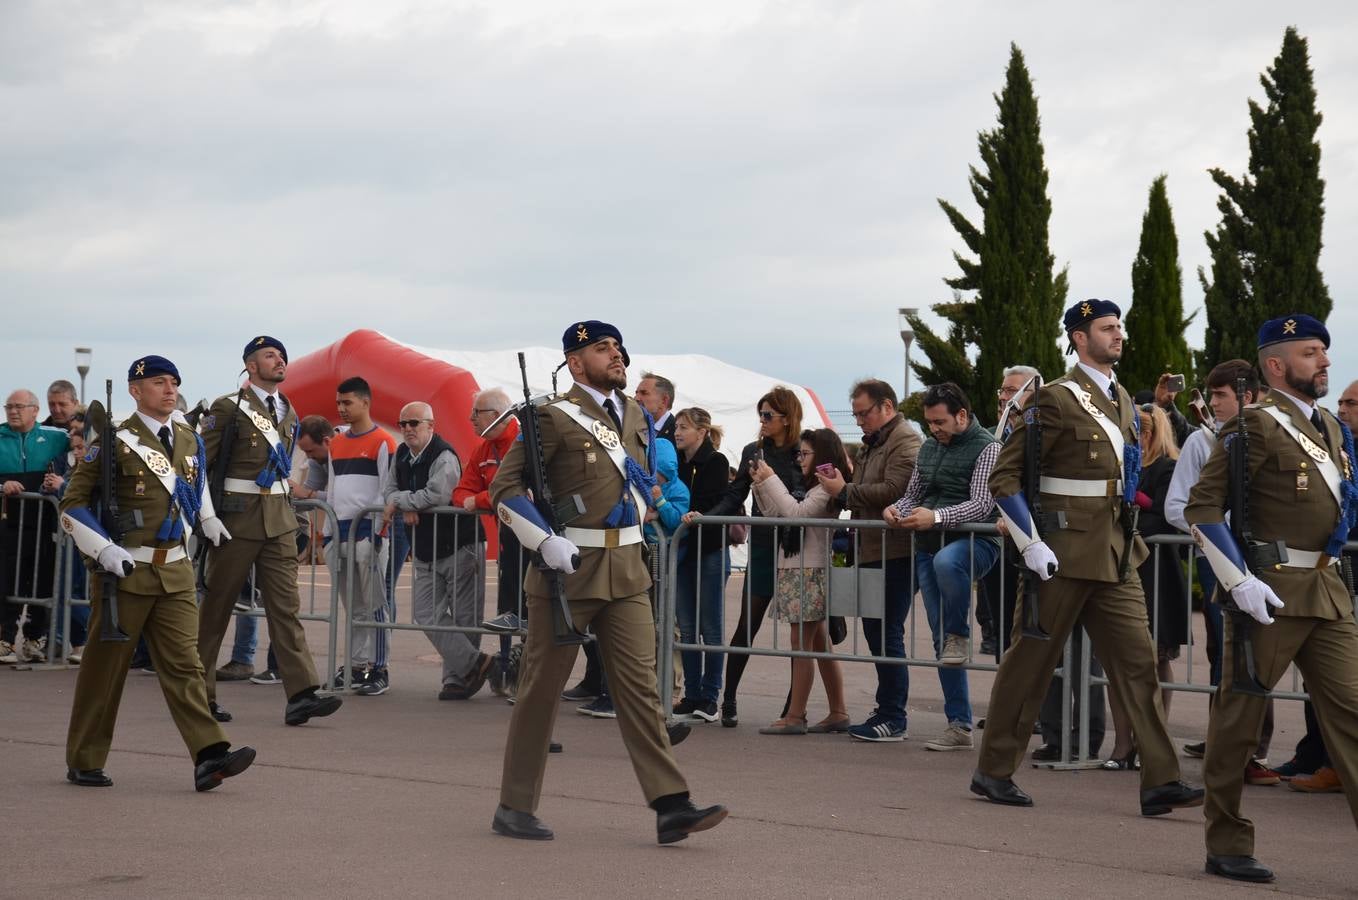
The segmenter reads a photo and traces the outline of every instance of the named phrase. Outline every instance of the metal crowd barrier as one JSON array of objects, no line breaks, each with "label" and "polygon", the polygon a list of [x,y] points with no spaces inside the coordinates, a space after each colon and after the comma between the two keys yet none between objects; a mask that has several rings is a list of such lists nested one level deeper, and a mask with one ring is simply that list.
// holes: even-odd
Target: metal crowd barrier
[{"label": "metal crowd barrier", "polygon": [[[18,615],[22,606],[49,609],[46,640],[46,668],[66,668],[66,645],[70,637],[71,581],[68,570],[73,560],[79,565],[79,556],[72,539],[60,529],[59,498],[54,494],[23,492],[3,499],[3,526],[8,530],[12,527],[16,534],[13,558],[8,562],[0,604],[5,606],[5,616]],[[15,645],[16,653],[23,653],[24,635],[21,627],[16,629]],[[88,600],[76,600],[77,605],[88,606]],[[49,577],[44,570],[49,564],[52,569]]]}]

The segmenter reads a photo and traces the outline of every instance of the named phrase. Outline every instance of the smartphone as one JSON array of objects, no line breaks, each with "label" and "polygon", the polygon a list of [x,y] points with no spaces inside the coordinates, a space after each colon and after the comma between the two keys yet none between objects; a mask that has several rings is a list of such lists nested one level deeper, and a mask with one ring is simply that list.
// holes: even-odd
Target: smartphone
[{"label": "smartphone", "polygon": [[831,463],[824,463],[817,466],[815,470],[817,474],[826,477],[832,477],[835,472],[835,466]]},{"label": "smartphone", "polygon": [[1171,375],[1167,382],[1167,390],[1171,393],[1177,393],[1181,392],[1185,389],[1186,383],[1185,375],[1181,374]]}]

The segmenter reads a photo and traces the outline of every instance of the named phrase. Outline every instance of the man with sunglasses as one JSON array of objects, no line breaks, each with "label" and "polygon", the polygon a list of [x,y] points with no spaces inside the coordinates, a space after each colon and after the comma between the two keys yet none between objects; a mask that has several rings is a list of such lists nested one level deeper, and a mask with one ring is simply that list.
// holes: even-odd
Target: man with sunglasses
[{"label": "man with sunglasses", "polygon": [[[428,403],[416,401],[403,406],[398,422],[402,439],[383,485],[384,524],[392,522],[398,513],[411,531],[414,565],[412,604],[414,623],[421,625],[476,627],[484,604],[483,562],[486,551],[478,516],[428,512],[431,508],[448,506],[461,475],[461,465],[455,450],[435,431],[433,409]],[[482,652],[471,634],[441,631],[424,633],[443,660],[441,700],[468,700],[482,688],[493,666],[493,658]]]},{"label": "man with sunglasses", "polygon": [[229,721],[232,716],[215,701],[216,673],[219,650],[235,604],[253,568],[255,582],[267,618],[272,650],[287,698],[284,722],[298,726],[312,718],[330,715],[342,705],[339,697],[316,695],[320,682],[299,617],[297,519],[289,498],[292,454],[297,440],[299,415],[280,389],[289,364],[286,349],[278,339],[260,334],[245,344],[242,356],[248,380],[238,391],[218,398],[200,422],[209,481],[217,474],[223,487],[217,513],[227,533],[219,546],[210,547],[206,560],[206,590],[199,616],[198,646],[212,712],[219,721]]}]

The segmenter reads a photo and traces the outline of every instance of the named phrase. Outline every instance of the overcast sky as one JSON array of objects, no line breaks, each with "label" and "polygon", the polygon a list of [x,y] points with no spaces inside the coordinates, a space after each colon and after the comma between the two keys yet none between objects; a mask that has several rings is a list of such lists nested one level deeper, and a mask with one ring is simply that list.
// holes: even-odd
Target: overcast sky
[{"label": "overcast sky", "polygon": [[[244,340],[261,331],[283,338],[294,357],[366,326],[419,345],[474,349],[554,344],[569,321],[596,317],[616,322],[633,352],[709,354],[812,387],[830,409],[847,407],[846,388],[859,376],[903,377],[896,308],[943,302],[960,243],[934,201],[942,196],[975,215],[966,181],[979,129],[992,127],[1011,39],[1023,49],[1038,92],[1053,208],[1050,243],[1059,265],[1070,264],[1071,296],[1130,300],[1130,273],[1150,181],[1164,171],[1178,229],[1187,309],[1202,305],[1195,269],[1208,261],[1202,233],[1218,220],[1208,167],[1246,168],[1247,104],[1290,23],[1308,37],[1319,98],[1327,213],[1322,267],[1336,305],[1332,399],[1358,372],[1351,336],[1358,330],[1358,216],[1358,18],[1347,3],[1086,3],[591,0],[469,3],[4,0],[0,5],[0,288],[5,303],[4,382],[41,389],[54,377],[73,377],[72,346],[95,347],[91,386],[123,376],[132,357],[157,352],[178,362],[191,400],[232,389]],[[1189,336],[1201,345],[1202,317]]]}]

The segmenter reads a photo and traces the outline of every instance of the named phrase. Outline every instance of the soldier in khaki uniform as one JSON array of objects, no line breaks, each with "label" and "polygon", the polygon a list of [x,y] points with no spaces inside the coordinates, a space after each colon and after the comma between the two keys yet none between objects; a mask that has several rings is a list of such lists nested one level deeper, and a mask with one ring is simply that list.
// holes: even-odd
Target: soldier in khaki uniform
[{"label": "soldier in khaki uniform", "polygon": [[[644,559],[640,525],[647,501],[623,474],[624,469],[645,470],[648,442],[654,439],[653,426],[636,402],[623,396],[628,356],[616,327],[590,320],[569,326],[563,337],[563,350],[575,385],[561,398],[537,408],[547,483],[557,503],[578,494],[586,511],[556,535],[527,495],[526,460],[523,440],[513,443],[491,486],[492,504],[526,549],[537,553],[545,565],[561,573],[575,630],[591,629],[597,637],[624,742],[647,803],[656,810],[659,842],[668,844],[715,825],[728,814],[724,807],[695,808],[673,757],[660,706],[655,673],[655,629],[648,591],[652,582]],[[492,824],[494,832],[518,838],[548,840],[554,836],[536,817],[558,699],[575,662],[577,644],[556,645],[548,579],[539,568],[531,568],[526,583],[529,624],[518,694],[507,738],[500,803]]]},{"label": "soldier in khaki uniform", "polygon": [[[218,720],[229,721],[231,716],[216,703],[215,672],[218,654],[238,596],[253,568],[267,620],[271,644],[288,701],[285,710],[285,724],[300,725],[312,718],[330,715],[343,703],[338,696],[317,696],[319,680],[299,617],[297,520],[289,500],[289,478],[299,416],[278,387],[286,377],[287,354],[282,342],[266,335],[249,340],[242,353],[248,380],[238,393],[217,398],[202,423],[208,469],[213,475],[224,476],[220,515],[228,527],[232,539],[208,552],[205,595],[198,634],[199,653],[207,676],[207,692]],[[224,436],[234,430],[228,459],[223,448]]]},{"label": "soldier in khaki uniform", "polygon": [[[198,622],[193,569],[184,544],[196,520],[206,538],[215,543],[229,536],[214,514],[205,489],[202,446],[192,428],[171,419],[178,396],[179,375],[172,362],[155,355],[136,360],[129,369],[129,390],[138,410],[121,424],[111,447],[94,444],[72,473],[61,506],[63,527],[96,570],[92,577],[90,637],[77,678],[67,744],[67,780],[81,786],[112,786],[104,771],[129,662],[140,636],[144,633],[170,712],[195,763],[195,786],[200,792],[216,787],[223,779],[244,772],[256,755],[250,746],[231,751],[225,733],[209,713],[203,672],[194,643]],[[115,493],[122,539],[115,544],[91,507],[101,495],[101,453],[115,455]],[[104,571],[117,576],[118,623],[129,639],[120,643],[101,639],[105,606],[101,596]]]},{"label": "soldier in khaki uniform", "polygon": [[[1118,305],[1097,299],[1077,303],[1064,314],[1064,325],[1079,362],[1066,376],[1036,391],[1026,404],[1024,417],[1004,445],[989,482],[1006,527],[1032,573],[1041,579],[1038,589],[1039,622],[1051,638],[1044,641],[1021,635],[1022,614],[1015,612],[1014,645],[1004,657],[994,682],[981,751],[970,790],[996,803],[1031,807],[1032,799],[1012,782],[1012,775],[1022,761],[1046,690],[1071,632],[1078,622],[1086,628],[1117,696],[1130,716],[1142,759],[1140,803],[1142,815],[1160,815],[1176,808],[1201,805],[1204,792],[1181,783],[1178,762],[1168,735],[1142,587],[1135,567],[1149,555],[1145,543],[1125,526],[1124,515],[1140,471],[1137,419],[1130,395],[1114,380],[1112,366],[1121,356],[1123,338]],[[1034,414],[1041,429],[1040,498],[1027,498],[1023,490],[1026,434]],[[1046,521],[1035,524],[1029,500],[1039,500]],[[1057,513],[1064,513],[1065,528],[1047,527]]]},{"label": "soldier in khaki uniform", "polygon": [[[1358,512],[1351,432],[1316,404],[1327,393],[1330,337],[1322,322],[1298,313],[1265,322],[1259,334],[1259,366],[1270,389],[1258,403],[1243,410],[1248,444],[1248,523],[1251,541],[1285,545],[1287,561],[1262,565],[1257,543],[1244,549],[1224,520],[1231,482],[1229,443],[1238,439],[1238,421],[1222,427],[1220,439],[1190,494],[1185,517],[1219,580],[1218,595],[1227,590],[1237,609],[1259,622],[1250,629],[1257,679],[1271,689],[1294,661],[1304,677],[1334,768],[1338,770],[1354,820],[1358,823],[1358,627],[1354,619],[1354,603],[1338,572],[1339,553]],[[1241,811],[1242,773],[1258,740],[1268,698],[1233,690],[1233,623],[1228,617],[1223,672],[1211,714],[1204,761],[1207,872],[1238,880],[1271,881],[1274,873],[1254,858],[1254,825]],[[1246,564],[1246,553],[1255,557],[1253,566]]]}]

